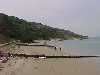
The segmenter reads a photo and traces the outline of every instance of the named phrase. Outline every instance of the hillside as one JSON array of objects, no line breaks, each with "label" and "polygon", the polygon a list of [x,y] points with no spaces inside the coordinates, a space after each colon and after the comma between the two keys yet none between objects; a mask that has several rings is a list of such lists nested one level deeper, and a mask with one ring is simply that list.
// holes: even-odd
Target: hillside
[{"label": "hillside", "polygon": [[35,40],[36,39],[44,39],[46,40],[55,38],[66,39],[72,39],[76,38],[79,39],[84,38],[84,36],[77,34],[68,30],[58,29],[60,28],[55,28],[45,25],[41,24],[43,23],[29,22],[25,20],[21,19],[20,19],[17,17],[13,16],[9,16],[2,13],[0,13],[0,34],[2,34],[2,35],[11,39],[19,40],[23,42],[31,42]]}]

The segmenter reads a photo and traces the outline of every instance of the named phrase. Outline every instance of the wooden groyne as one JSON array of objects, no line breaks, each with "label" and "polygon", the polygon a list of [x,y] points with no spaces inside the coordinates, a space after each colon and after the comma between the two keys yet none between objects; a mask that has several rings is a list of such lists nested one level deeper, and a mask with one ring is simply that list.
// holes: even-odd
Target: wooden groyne
[{"label": "wooden groyne", "polygon": [[[39,58],[43,57],[44,58],[90,58],[97,57],[95,58],[99,57],[100,57],[100,56],[78,56],[74,55],[68,56],[51,56],[43,54],[39,55],[30,55],[24,54],[20,54],[6,53],[0,52],[0,57],[22,57],[29,58],[27,57]],[[46,45],[35,45],[21,44],[17,44],[15,45],[28,46],[45,46],[50,47],[54,47],[56,46]],[[0,46],[1,47],[2,47],[12,44],[14,42],[9,42],[11,43],[6,43]]]},{"label": "wooden groyne", "polygon": [[54,48],[56,46],[48,45],[35,45],[23,44],[17,44],[15,45],[26,46],[42,46]]},{"label": "wooden groyne", "polygon": [[8,45],[12,44],[12,42],[8,42],[10,43],[1,44],[0,47],[0,48],[3,47],[7,46]]},{"label": "wooden groyne", "polygon": [[41,57],[46,58],[90,58],[97,57],[95,58],[99,57],[100,57],[100,56],[47,56],[43,54],[39,55],[33,55],[21,54],[11,54],[9,53],[10,58],[11,56],[14,57],[22,57],[29,58],[27,57],[39,58],[43,58]]}]

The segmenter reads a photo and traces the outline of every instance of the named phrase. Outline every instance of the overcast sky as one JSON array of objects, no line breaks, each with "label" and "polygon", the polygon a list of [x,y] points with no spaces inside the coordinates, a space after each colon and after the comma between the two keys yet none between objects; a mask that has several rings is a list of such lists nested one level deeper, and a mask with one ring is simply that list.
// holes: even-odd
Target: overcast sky
[{"label": "overcast sky", "polygon": [[70,30],[80,34],[83,34],[91,36],[100,36],[100,0],[0,0],[0,12],[10,15],[16,16],[20,18],[22,18],[26,20],[30,21],[43,22],[41,23],[46,24],[53,27],[57,27]]}]

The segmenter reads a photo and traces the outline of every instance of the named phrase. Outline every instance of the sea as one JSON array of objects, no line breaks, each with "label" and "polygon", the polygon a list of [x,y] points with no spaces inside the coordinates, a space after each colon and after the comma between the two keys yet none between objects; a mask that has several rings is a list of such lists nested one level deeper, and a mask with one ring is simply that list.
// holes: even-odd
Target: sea
[{"label": "sea", "polygon": [[[97,38],[92,38],[80,40],[67,40],[59,41],[55,41],[55,43],[52,43],[53,45],[57,47],[62,49],[62,52],[63,50],[66,55],[77,55],[75,56],[81,55],[86,56],[84,55],[91,56],[100,56],[100,38],[99,38],[95,37]],[[78,59],[81,60],[83,62],[90,63],[90,62],[94,64],[97,68],[100,73],[100,58],[85,58],[83,59]]]},{"label": "sea", "polygon": [[90,39],[78,40],[66,40],[62,41],[61,45],[64,51],[67,53],[74,55],[100,55],[100,38],[88,38]]},{"label": "sea", "polygon": [[[63,49],[66,53],[66,54],[73,55],[91,55],[89,56],[93,55],[96,56],[94,55],[100,56],[100,38],[95,37],[97,38],[92,38],[81,40],[65,40],[61,42],[63,43],[60,43]],[[92,65],[95,65],[100,74],[100,58],[86,58],[84,59],[79,59],[83,62],[90,63],[90,62],[94,64]]]},{"label": "sea", "polygon": [[100,55],[100,38],[88,38],[90,39],[76,40],[69,40],[57,41],[57,40],[49,42],[49,44],[50,44],[57,47],[57,48],[61,48],[62,50],[68,54],[75,55]]}]

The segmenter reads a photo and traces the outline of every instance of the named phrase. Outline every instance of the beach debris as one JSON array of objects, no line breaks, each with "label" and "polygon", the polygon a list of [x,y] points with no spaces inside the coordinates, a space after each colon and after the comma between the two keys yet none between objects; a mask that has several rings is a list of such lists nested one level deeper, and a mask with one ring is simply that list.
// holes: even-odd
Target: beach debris
[{"label": "beach debris", "polygon": [[0,60],[2,63],[6,63],[9,58],[9,53],[3,52],[5,51],[0,51]]},{"label": "beach debris", "polygon": [[41,59],[46,59],[46,57],[38,57]]},{"label": "beach debris", "polygon": [[42,55],[37,55],[37,58],[43,59],[47,59],[46,58],[45,54],[40,54]]}]

